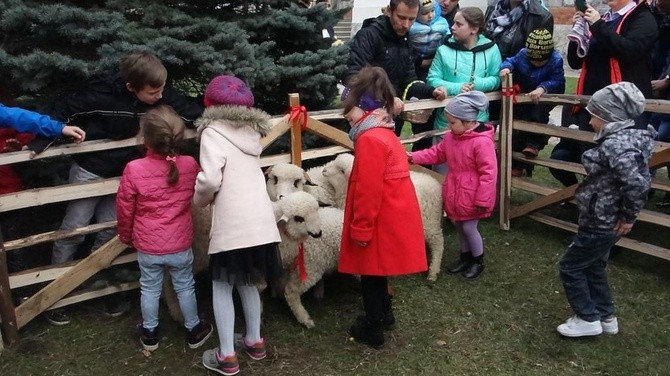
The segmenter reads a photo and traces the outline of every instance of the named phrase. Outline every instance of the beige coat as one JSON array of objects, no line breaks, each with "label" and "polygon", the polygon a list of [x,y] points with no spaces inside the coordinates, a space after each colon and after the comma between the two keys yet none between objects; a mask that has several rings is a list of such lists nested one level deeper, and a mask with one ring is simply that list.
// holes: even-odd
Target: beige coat
[{"label": "beige coat", "polygon": [[259,139],[270,130],[269,115],[259,109],[236,106],[214,106],[206,109],[200,119],[196,122],[200,139],[200,163],[202,170],[197,176],[194,199],[194,204],[203,207],[212,203],[212,224],[210,235],[209,254],[216,253],[281,241],[260,164],[260,154],[262,150]]}]

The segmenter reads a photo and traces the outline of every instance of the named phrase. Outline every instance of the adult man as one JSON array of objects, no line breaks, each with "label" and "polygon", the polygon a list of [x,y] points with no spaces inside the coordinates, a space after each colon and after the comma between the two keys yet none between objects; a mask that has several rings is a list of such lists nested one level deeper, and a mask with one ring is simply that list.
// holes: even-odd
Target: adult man
[{"label": "adult man", "polygon": [[459,0],[438,0],[437,2],[439,5],[440,12],[436,14],[436,17],[440,15],[448,21],[449,25],[453,25],[453,21],[456,14],[460,8],[459,4]]},{"label": "adult man", "polygon": [[[342,78],[345,87],[350,79],[364,67],[369,65],[381,67],[387,74],[396,92],[393,109],[393,115],[399,115],[405,106],[399,97],[410,84],[409,90],[406,97],[445,99],[446,95],[444,89],[431,87],[421,82],[416,82],[415,61],[418,57],[412,47],[408,38],[408,33],[418,14],[419,8],[419,0],[391,0],[384,15],[365,20],[362,29],[355,35],[351,44],[350,56],[347,62],[347,68]],[[397,117],[395,121],[396,134],[400,134],[405,120]]]}]

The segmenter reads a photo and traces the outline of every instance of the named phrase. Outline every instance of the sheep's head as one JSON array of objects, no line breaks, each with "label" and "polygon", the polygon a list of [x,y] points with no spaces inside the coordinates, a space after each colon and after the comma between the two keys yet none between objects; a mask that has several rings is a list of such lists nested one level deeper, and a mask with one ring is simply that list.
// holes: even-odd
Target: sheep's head
[{"label": "sheep's head", "polygon": [[302,191],[305,184],[311,184],[309,177],[301,167],[287,163],[281,163],[270,167],[266,170],[265,174],[267,177],[266,185],[268,194],[272,201],[277,201],[283,197],[295,192]]},{"label": "sheep's head", "polygon": [[281,233],[296,241],[304,241],[309,237],[318,238],[322,235],[321,226],[321,221],[318,213],[319,205],[316,199],[306,192],[298,191],[284,196],[274,204],[275,214]]},{"label": "sheep's head", "polygon": [[323,175],[330,184],[338,190],[346,189],[347,183],[353,166],[354,156],[350,154],[346,153],[344,154],[340,154],[332,161],[325,166],[323,170]]}]

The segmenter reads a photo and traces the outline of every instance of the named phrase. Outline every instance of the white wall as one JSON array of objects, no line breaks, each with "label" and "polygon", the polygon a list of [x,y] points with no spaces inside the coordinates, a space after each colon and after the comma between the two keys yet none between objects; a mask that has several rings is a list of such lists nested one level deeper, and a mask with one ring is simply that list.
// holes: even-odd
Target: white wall
[{"label": "white wall", "polygon": [[[359,30],[364,20],[368,18],[375,17],[381,14],[381,9],[389,4],[389,0],[354,0],[352,14],[352,35]],[[471,6],[480,7],[484,11],[486,10],[487,0],[460,0],[459,2],[461,7],[466,7]]]}]

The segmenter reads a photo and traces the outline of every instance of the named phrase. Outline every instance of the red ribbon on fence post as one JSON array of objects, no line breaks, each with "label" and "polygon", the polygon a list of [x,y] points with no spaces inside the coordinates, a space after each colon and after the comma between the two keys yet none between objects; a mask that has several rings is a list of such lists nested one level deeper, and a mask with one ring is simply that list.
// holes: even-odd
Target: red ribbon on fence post
[{"label": "red ribbon on fence post", "polygon": [[285,112],[289,114],[289,121],[295,122],[298,121],[301,127],[301,130],[305,130],[307,126],[307,120],[308,116],[306,106],[290,106],[288,112]]},{"label": "red ribbon on fence post", "polygon": [[307,275],[305,267],[304,252],[304,245],[301,241],[298,246],[298,254],[294,262],[294,268],[297,268],[299,273],[299,277],[301,281],[301,282],[305,282],[307,278]]},{"label": "red ribbon on fence post", "polygon": [[521,88],[520,88],[519,84],[515,84],[511,87],[507,88],[502,87],[502,96],[505,97],[512,97],[513,103],[517,105],[517,101],[516,94],[521,92]]}]

